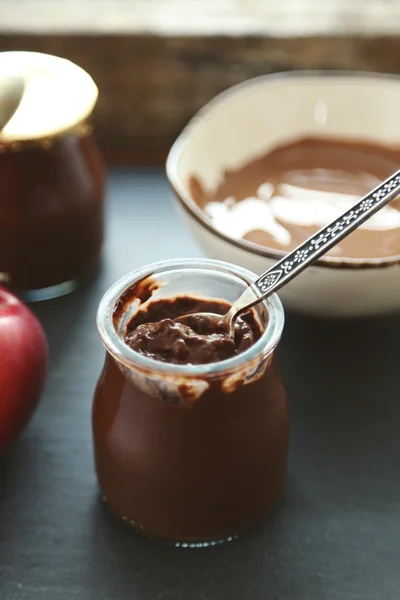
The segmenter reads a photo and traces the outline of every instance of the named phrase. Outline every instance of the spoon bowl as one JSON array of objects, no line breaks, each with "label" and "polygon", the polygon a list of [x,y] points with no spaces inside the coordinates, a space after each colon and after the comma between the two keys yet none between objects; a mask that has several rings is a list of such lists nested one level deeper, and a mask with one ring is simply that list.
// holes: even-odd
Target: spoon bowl
[{"label": "spoon bowl", "polygon": [[[201,312],[182,315],[174,319],[174,322],[176,322],[192,328],[198,330],[200,325],[202,332],[209,333],[222,330],[228,332],[232,338],[234,334],[234,324],[232,308],[224,315],[215,313]],[[193,316],[196,320],[196,327],[193,327]]]}]

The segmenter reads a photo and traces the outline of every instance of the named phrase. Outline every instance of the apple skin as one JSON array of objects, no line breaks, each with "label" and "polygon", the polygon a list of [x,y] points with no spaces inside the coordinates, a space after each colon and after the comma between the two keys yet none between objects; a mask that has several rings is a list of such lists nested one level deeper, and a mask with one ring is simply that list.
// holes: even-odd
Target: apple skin
[{"label": "apple skin", "polygon": [[21,432],[28,422],[35,411],[43,390],[48,360],[48,349],[46,337],[42,327],[34,314],[17,298],[6,289],[0,285],[0,454],[2,454]]}]

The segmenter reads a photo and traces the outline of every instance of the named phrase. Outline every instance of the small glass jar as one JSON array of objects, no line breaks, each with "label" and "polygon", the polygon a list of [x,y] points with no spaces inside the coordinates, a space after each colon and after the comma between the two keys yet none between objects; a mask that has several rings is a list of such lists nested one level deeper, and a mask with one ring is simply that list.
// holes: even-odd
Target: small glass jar
[{"label": "small glass jar", "polygon": [[186,547],[208,546],[230,540],[261,519],[277,502],[284,482],[288,441],[288,409],[286,393],[273,356],[284,325],[284,314],[279,298],[275,295],[254,308],[264,330],[259,340],[243,353],[221,362],[202,365],[175,365],[152,360],[132,350],[122,340],[127,323],[141,305],[143,285],[154,291],[150,300],[184,295],[226,300],[232,303],[257,276],[246,270],[220,261],[185,259],[156,263],[126,276],[110,288],[101,301],[97,317],[98,330],[106,350],[105,364],[95,391],[92,416],[96,471],[104,500],[113,512],[147,536],[165,539]]},{"label": "small glass jar", "polygon": [[88,74],[77,66],[63,59],[39,53],[23,52],[0,52],[0,67],[23,76],[25,83],[24,96],[15,114],[0,134],[0,273],[5,276],[11,289],[29,301],[52,298],[72,291],[94,271],[100,259],[103,240],[104,218],[105,167],[94,140],[89,119],[97,99],[98,89]]}]

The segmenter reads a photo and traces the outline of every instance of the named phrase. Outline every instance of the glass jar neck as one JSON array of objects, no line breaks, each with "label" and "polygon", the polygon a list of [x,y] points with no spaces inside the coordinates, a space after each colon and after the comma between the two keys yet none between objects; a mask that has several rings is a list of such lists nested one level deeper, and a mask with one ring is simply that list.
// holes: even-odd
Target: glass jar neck
[{"label": "glass jar neck", "polygon": [[197,260],[187,259],[156,263],[125,276],[108,290],[101,301],[97,316],[98,329],[104,345],[126,374],[133,373],[135,379],[162,381],[168,388],[191,384],[200,394],[210,381],[217,379],[233,380],[243,378],[244,371],[256,373],[260,363],[265,361],[273,352],[280,339],[284,322],[283,308],[278,297],[274,296],[261,303],[258,308],[263,328],[263,334],[251,347],[229,359],[216,363],[197,365],[179,365],[155,361],[134,351],[123,341],[124,329],[128,320],[141,306],[135,290],[143,289],[143,282],[148,281],[154,286],[154,300],[161,297],[175,297],[181,294],[217,298],[233,302],[256,277],[253,273],[228,263],[211,260]]},{"label": "glass jar neck", "polygon": [[9,141],[2,141],[0,136],[0,153],[12,153],[27,149],[37,149],[48,150],[54,147],[56,143],[65,138],[72,135],[82,138],[90,136],[92,134],[93,128],[89,121],[86,118],[85,120],[75,124],[66,130],[61,130],[45,136],[32,139],[20,139]]}]

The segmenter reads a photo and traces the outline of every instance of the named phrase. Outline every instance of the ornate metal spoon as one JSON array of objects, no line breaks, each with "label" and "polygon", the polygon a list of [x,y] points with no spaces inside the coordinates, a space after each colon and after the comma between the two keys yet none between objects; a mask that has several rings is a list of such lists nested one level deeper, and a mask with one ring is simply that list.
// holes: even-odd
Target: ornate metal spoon
[{"label": "ornate metal spoon", "polygon": [[[235,320],[240,314],[276,292],[351,233],[388,203],[400,194],[400,170],[399,170],[365,196],[356,204],[332,222],[312,236],[275,264],[248,287],[244,292],[234,303],[226,315],[221,316],[213,313],[195,313],[213,321],[220,326],[224,324],[233,336]],[[192,315],[184,315],[174,320],[183,323],[187,323]]]}]

